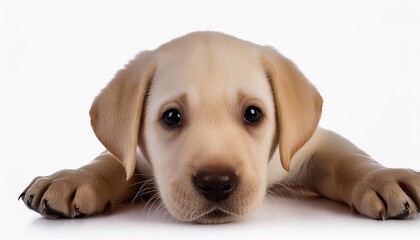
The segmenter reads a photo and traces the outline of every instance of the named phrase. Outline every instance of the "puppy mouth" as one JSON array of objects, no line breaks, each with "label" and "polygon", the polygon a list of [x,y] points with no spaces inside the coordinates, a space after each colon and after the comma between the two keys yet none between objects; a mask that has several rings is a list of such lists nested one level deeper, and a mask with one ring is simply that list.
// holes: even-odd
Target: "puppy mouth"
[{"label": "puppy mouth", "polygon": [[206,212],[199,217],[195,220],[193,221],[195,222],[203,224],[208,224],[223,223],[232,221],[236,214],[230,212],[223,209],[217,208],[211,210]]},{"label": "puppy mouth", "polygon": [[219,209],[216,209],[204,215],[205,217],[216,218],[222,218],[227,217],[233,215],[229,213]]}]

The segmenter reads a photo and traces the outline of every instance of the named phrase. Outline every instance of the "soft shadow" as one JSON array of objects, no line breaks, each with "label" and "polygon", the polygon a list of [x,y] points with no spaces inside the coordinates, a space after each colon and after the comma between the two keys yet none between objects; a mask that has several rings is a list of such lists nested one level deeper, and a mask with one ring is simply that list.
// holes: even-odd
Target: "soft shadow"
[{"label": "soft shadow", "polygon": [[339,215],[353,217],[358,214],[353,214],[348,205],[328,199],[323,197],[318,194],[314,193],[303,187],[297,187],[278,186],[269,188],[268,193],[265,200],[265,203],[268,203],[272,208],[276,208],[276,205],[280,205],[279,210],[287,210],[286,207],[296,211],[296,213],[305,213],[305,217],[311,216],[311,212],[313,213],[322,211],[326,213],[326,214],[330,213],[335,215]]}]

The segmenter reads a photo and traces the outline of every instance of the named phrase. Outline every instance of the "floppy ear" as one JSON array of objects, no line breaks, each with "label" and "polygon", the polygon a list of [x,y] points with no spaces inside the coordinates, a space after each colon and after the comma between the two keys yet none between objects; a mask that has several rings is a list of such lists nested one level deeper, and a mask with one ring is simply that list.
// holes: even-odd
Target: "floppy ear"
[{"label": "floppy ear", "polygon": [[283,56],[271,47],[263,47],[263,52],[262,61],[268,78],[271,84],[273,90],[276,109],[276,113],[279,135],[279,145],[281,164],[287,172],[290,168],[290,162],[293,156],[310,138],[316,129],[319,122],[322,110],[322,106],[323,100],[316,88],[310,83],[291,61]]},{"label": "floppy ear", "polygon": [[155,69],[152,52],[145,51],[139,54],[136,58],[126,65],[124,69],[120,70],[109,83],[95,99],[90,110],[91,124],[96,136],[111,154],[122,163],[125,168],[127,175],[127,180],[133,175],[136,163],[136,155],[140,121],[142,113],[144,100],[149,83],[153,75]]}]

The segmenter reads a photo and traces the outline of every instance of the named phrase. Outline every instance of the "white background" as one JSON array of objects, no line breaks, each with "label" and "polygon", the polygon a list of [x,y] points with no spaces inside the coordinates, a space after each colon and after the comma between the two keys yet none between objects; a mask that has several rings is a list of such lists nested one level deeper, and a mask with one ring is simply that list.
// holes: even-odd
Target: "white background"
[{"label": "white background", "polygon": [[411,0],[391,1],[387,0],[367,1],[212,1],[81,1],[0,1],[0,164],[0,201],[1,211],[0,238],[41,239],[165,239],[274,239],[295,238],[384,239],[406,238],[417,239],[420,233],[420,218],[408,221],[374,221],[352,214],[346,206],[319,198],[266,200],[260,212],[235,223],[211,226],[178,223],[147,210],[142,203],[120,208],[114,215],[77,220],[46,220],[28,209],[16,198],[35,176],[46,175],[63,168],[75,168],[87,163],[103,149],[90,128],[88,112],[92,100],[120,68],[140,50],[154,48],[171,39],[195,30],[218,30],[256,43],[272,45],[294,61],[311,81],[317,86],[324,98],[324,110],[321,125],[339,132],[354,142],[386,166],[420,169],[420,1]]}]

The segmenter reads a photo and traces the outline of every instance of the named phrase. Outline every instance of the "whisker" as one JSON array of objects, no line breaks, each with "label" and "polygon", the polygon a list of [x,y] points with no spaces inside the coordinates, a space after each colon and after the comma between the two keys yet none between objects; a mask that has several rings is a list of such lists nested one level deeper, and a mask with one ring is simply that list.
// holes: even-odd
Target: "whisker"
[{"label": "whisker", "polygon": [[268,198],[269,197],[273,200],[277,200],[286,198],[279,192],[280,193],[278,193],[273,190],[267,190],[266,193]]},{"label": "whisker", "polygon": [[287,176],[287,178],[291,180],[296,184],[293,186],[298,187],[299,187],[300,190],[302,195],[304,196],[305,194],[303,190],[303,187],[302,186],[297,179],[296,179],[292,176]]},{"label": "whisker", "polygon": [[145,210],[148,206],[148,204],[150,208],[150,205],[149,204],[153,202],[151,201],[157,200],[155,199],[159,198],[159,194],[158,192],[156,193],[149,198],[144,207]]},{"label": "whisker", "polygon": [[[163,222],[163,221],[165,218],[165,216],[167,212],[167,210],[165,206],[161,201],[157,209],[158,222],[159,220],[159,222]],[[158,216],[161,215],[160,217]]]},{"label": "whisker", "polygon": [[154,180],[152,179],[147,179],[149,180],[142,181],[141,180],[142,184],[137,192],[133,198],[130,203],[131,205],[134,204],[134,201],[143,194],[144,194],[144,191],[151,189],[149,188],[154,188],[152,184],[152,186],[148,186],[154,182]]},{"label": "whisker", "polygon": [[155,194],[156,197],[155,198],[152,203],[149,207],[148,214],[147,213],[148,219],[153,220],[153,216],[151,219],[150,214],[152,209],[154,205],[160,198],[158,194]]},{"label": "whisker", "polygon": [[170,223],[173,219],[178,220],[176,219],[171,215],[169,211],[163,203],[162,203],[164,211],[163,213],[163,217],[166,219],[168,215],[169,217],[169,219]]},{"label": "whisker", "polygon": [[299,201],[299,198],[294,190],[287,185],[283,183],[277,183],[273,185],[273,191],[275,191],[280,194],[284,197],[284,195],[279,192],[275,187],[275,186],[279,186],[285,189],[290,193],[293,198]]},{"label": "whisker", "polygon": [[151,189],[147,191],[142,193],[142,195],[145,195],[151,193],[157,193],[159,192],[155,189]]},{"label": "whisker", "polygon": [[127,188],[141,184],[145,183],[146,181],[150,181],[150,179],[146,180],[145,180],[133,183],[127,186]]},{"label": "whisker", "polygon": [[289,191],[289,192],[293,197],[295,199],[299,201],[299,198],[296,192],[288,185],[281,183],[278,184],[283,187],[287,190]]},{"label": "whisker", "polygon": [[134,173],[133,176],[151,176],[152,178],[153,174],[146,174]]},{"label": "whisker", "polygon": [[276,192],[269,190],[268,189],[266,193],[267,197],[268,197],[277,204],[280,204],[282,199],[283,201],[285,196],[281,195],[281,193],[277,194]]},{"label": "whisker", "polygon": [[159,203],[157,207],[153,212],[152,217],[152,219],[156,219],[157,222],[160,222],[159,216],[159,212],[161,207],[161,203]]}]

